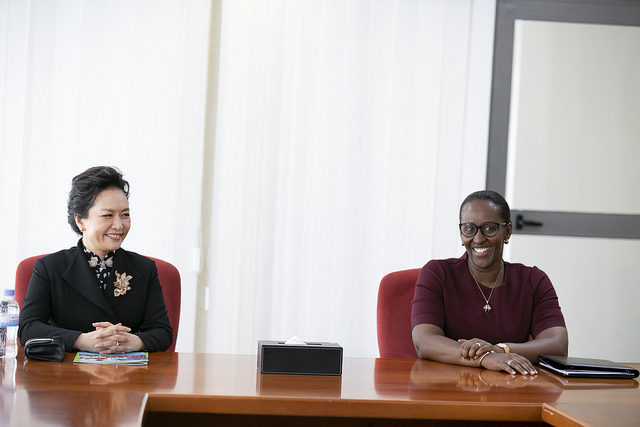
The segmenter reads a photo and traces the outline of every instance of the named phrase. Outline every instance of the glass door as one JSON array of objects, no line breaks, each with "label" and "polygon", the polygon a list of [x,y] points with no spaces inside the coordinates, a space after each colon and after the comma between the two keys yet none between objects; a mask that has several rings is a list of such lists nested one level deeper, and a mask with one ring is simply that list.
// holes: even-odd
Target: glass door
[{"label": "glass door", "polygon": [[498,0],[497,9],[487,187],[504,193],[513,210],[514,236],[507,255],[512,261],[538,266],[549,274],[558,292],[568,325],[570,338],[570,355],[606,358],[627,362],[640,361],[640,317],[637,313],[640,290],[634,259],[640,252],[640,166],[640,78],[640,4],[627,2],[595,2],[590,0],[568,4],[533,0]]}]

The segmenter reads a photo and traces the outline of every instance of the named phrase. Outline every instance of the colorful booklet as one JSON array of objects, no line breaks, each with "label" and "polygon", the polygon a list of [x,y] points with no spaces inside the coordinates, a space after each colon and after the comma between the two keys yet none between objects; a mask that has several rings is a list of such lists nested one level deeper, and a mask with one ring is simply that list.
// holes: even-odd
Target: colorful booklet
[{"label": "colorful booklet", "polygon": [[148,352],[135,352],[119,354],[102,354],[87,352],[78,352],[74,359],[74,363],[106,364],[127,365],[148,365]]}]

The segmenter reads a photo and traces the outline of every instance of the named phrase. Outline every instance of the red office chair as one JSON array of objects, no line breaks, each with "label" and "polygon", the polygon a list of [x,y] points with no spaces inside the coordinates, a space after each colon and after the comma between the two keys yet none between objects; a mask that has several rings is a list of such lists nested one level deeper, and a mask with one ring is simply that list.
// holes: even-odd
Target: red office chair
[{"label": "red office chair", "polygon": [[[163,294],[168,315],[173,331],[173,341],[167,351],[171,352],[175,350],[180,318],[181,302],[181,285],[180,274],[176,267],[165,261],[155,258],[147,257],[155,262],[157,267],[159,280],[162,286]],[[15,297],[21,309],[23,305],[23,301],[26,295],[29,282],[31,278],[35,261],[45,255],[28,257],[19,263],[16,273],[15,290]]]},{"label": "red office chair", "polygon": [[166,307],[168,314],[169,320],[173,330],[173,340],[171,345],[166,351],[171,352],[175,351],[179,327],[181,304],[181,279],[178,269],[173,265],[168,262],[152,257],[147,257],[155,262],[157,267],[159,280],[161,284]]},{"label": "red office chair", "polygon": [[420,269],[410,269],[390,273],[383,277],[380,283],[377,306],[377,332],[380,358],[418,358],[412,339],[411,330],[411,307],[415,286]]}]

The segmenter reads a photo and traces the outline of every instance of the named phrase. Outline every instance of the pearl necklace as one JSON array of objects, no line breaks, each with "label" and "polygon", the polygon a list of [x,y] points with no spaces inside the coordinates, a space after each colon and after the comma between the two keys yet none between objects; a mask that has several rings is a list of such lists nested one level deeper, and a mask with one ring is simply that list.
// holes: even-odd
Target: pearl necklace
[{"label": "pearl necklace", "polygon": [[473,278],[480,292],[486,303],[482,309],[486,312],[484,313],[489,313],[492,309],[492,308],[489,303],[489,301],[492,295],[498,281],[503,272],[504,268],[504,263],[502,263],[500,272],[499,273],[495,280],[489,296],[488,298],[486,297],[479,284],[477,280],[471,271],[471,269],[469,269],[469,271]]}]

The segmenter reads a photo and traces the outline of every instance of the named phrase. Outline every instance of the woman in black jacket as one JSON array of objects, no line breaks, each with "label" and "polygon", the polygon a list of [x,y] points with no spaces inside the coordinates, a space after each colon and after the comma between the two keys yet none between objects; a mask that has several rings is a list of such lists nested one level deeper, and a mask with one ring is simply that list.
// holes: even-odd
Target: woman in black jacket
[{"label": "woman in black jacket", "polygon": [[129,185],[118,169],[111,167],[93,167],[73,178],[68,203],[68,221],[74,231],[82,235],[76,246],[44,257],[36,261],[20,316],[19,327],[19,341],[24,344],[29,338],[60,336],[67,351],[84,351],[104,353],[116,353],[138,351],[164,351],[172,344],[172,330],[168,317],[155,263],[147,258],[120,248],[130,228],[129,197]]}]

